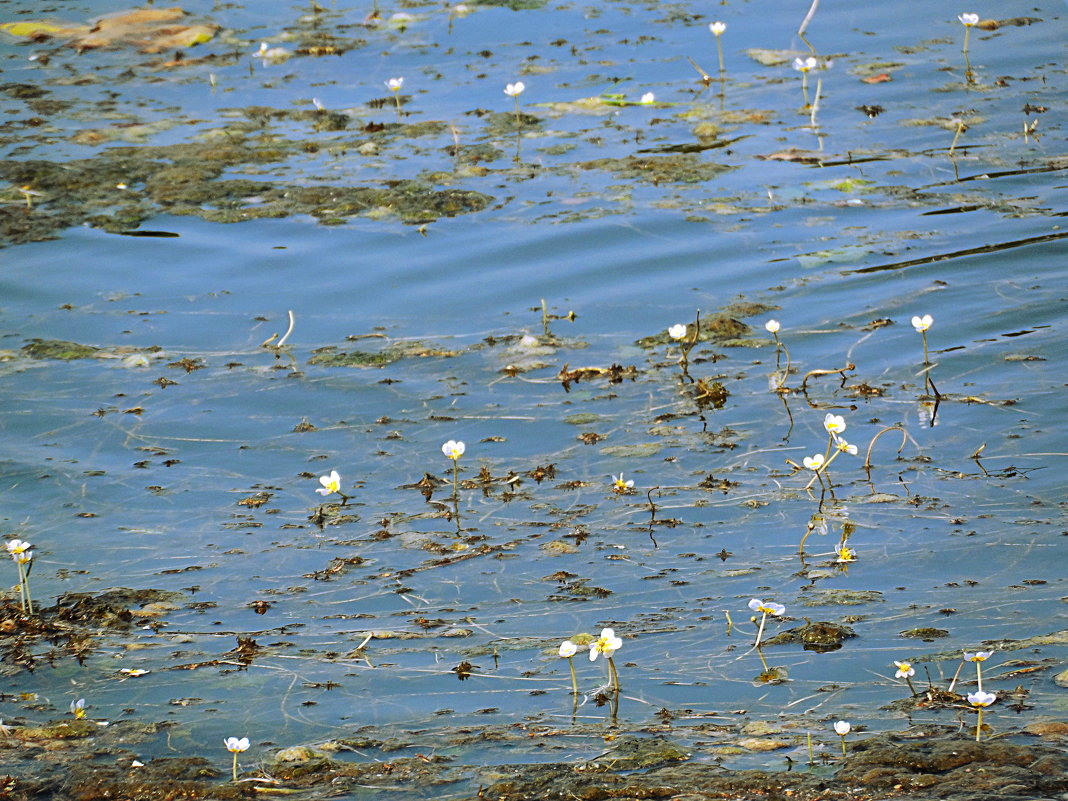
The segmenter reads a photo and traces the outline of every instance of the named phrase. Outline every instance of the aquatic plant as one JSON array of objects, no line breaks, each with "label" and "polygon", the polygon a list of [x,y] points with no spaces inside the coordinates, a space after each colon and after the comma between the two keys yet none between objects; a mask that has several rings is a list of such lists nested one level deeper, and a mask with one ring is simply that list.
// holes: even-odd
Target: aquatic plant
[{"label": "aquatic plant", "polygon": [[716,21],[709,25],[709,29],[715,37],[717,48],[720,74],[725,71],[724,63],[724,59],[721,41],[721,37],[727,28],[726,22]]},{"label": "aquatic plant", "polygon": [[84,718],[86,713],[85,708],[86,703],[84,697],[71,702],[70,707],[70,712],[74,715],[75,719],[80,720]]},{"label": "aquatic plant", "polygon": [[571,640],[565,640],[560,644],[558,652],[559,656],[568,660],[572,685],[573,696],[577,699],[578,691],[577,679],[574,666],[573,658],[579,648]]},{"label": "aquatic plant", "polygon": [[650,105],[655,103],[655,94],[652,92],[645,92],[641,97],[639,102],[643,105]]},{"label": "aquatic plant", "polygon": [[634,480],[628,480],[624,481],[622,472],[618,477],[613,475],[613,492],[617,494],[632,494],[634,491]]},{"label": "aquatic plant", "polygon": [[32,600],[28,580],[33,555],[31,542],[14,539],[6,542],[6,548],[16,564],[18,573],[21,611],[25,613],[33,614]]},{"label": "aquatic plant", "polygon": [[513,98],[515,102],[515,112],[517,128],[521,126],[521,121],[519,101],[519,96],[525,89],[524,82],[518,81],[516,82],[507,84],[503,91],[507,95]]},{"label": "aquatic plant", "polygon": [[751,611],[761,613],[761,618],[753,647],[759,649],[766,621],[768,615],[779,616],[785,614],[785,606],[772,602],[766,602],[760,599],[753,598],[749,601],[748,606]]},{"label": "aquatic plant", "polygon": [[894,678],[904,678],[906,681],[912,694],[916,696],[916,691],[911,681],[911,677],[915,675],[915,669],[910,662],[904,661],[896,661],[895,659],[894,663],[897,668]]},{"label": "aquatic plant", "polygon": [[809,108],[808,83],[808,73],[812,70],[818,68],[818,60],[813,55],[805,58],[798,57],[794,59],[792,66],[795,70],[800,72],[802,76],[802,86],[804,102],[804,108]]},{"label": "aquatic plant", "polygon": [[856,550],[847,547],[844,541],[835,548],[836,563],[849,563],[857,560]]},{"label": "aquatic plant", "polygon": [[980,742],[981,738],[982,722],[983,712],[985,708],[993,704],[997,699],[996,694],[983,692],[981,689],[976,692],[967,695],[968,702],[977,710],[978,716],[976,728],[976,742]]},{"label": "aquatic plant", "polygon": [[696,344],[700,335],[700,316],[698,312],[691,336],[689,325],[680,323],[672,325],[668,329],[669,337],[679,343],[680,351],[679,365],[683,376],[688,378],[689,354]]},{"label": "aquatic plant", "polygon": [[965,36],[962,51],[966,58],[968,54],[970,34],[971,28],[977,26],[980,19],[978,14],[972,13],[964,13],[957,16],[959,20],[965,28]]},{"label": "aquatic plant", "polygon": [[781,376],[776,376],[777,385],[776,389],[781,390],[785,388],[785,383],[789,376],[791,360],[789,352],[779,337],[779,332],[781,328],[780,321],[773,319],[769,319],[764,326],[767,331],[772,334],[775,340],[776,348],[776,370],[779,371],[781,364],[781,354],[785,352],[787,361],[785,371],[782,371]]},{"label": "aquatic plant", "polygon": [[613,688],[618,692],[619,688],[619,680],[613,657],[614,653],[622,647],[622,639],[616,636],[612,628],[603,628],[598,638],[589,644],[589,657],[591,662],[596,661],[598,655],[604,654],[608,665],[610,681]]},{"label": "aquatic plant", "polygon": [[399,92],[403,85],[404,81],[404,77],[388,78],[385,82],[386,87],[393,93],[399,122],[401,116],[401,105],[399,97]]},{"label": "aquatic plant", "polygon": [[911,323],[916,331],[921,334],[922,338],[924,360],[925,390],[929,388],[937,395],[938,394],[930,377],[931,364],[929,358],[929,354],[927,338],[927,332],[933,324],[933,319],[931,315],[926,314],[921,317],[917,316],[912,316]]},{"label": "aquatic plant", "polygon": [[146,669],[136,668],[123,668],[118,671],[128,677],[136,678],[148,674],[150,671]]},{"label": "aquatic plant", "polygon": [[341,498],[343,504],[347,503],[351,498],[340,490],[340,476],[336,470],[332,470],[328,475],[319,476],[319,481],[322,486],[314,491],[325,497],[336,492]]},{"label": "aquatic plant", "polygon": [[229,737],[224,739],[225,748],[233,754],[232,773],[234,783],[238,781],[238,754],[247,750],[250,746],[250,742],[248,738]]},{"label": "aquatic plant", "polygon": [[974,663],[976,667],[977,675],[977,686],[979,691],[982,692],[982,684],[981,663],[985,661],[993,655],[993,651],[979,651],[975,652],[964,652],[963,659]]},{"label": "aquatic plant", "polygon": [[291,56],[291,52],[281,47],[269,47],[266,42],[261,42],[259,49],[252,54],[254,58],[260,59],[265,67],[269,64],[274,64],[286,61]]},{"label": "aquatic plant", "polygon": [[464,442],[460,441],[449,440],[442,445],[442,451],[446,457],[452,460],[453,472],[453,497],[458,499],[458,461],[465,452],[465,446]]},{"label": "aquatic plant", "polygon": [[841,739],[842,752],[844,759],[847,755],[845,737],[851,730],[851,726],[849,722],[842,720],[838,720],[833,726],[835,732],[839,735]]}]

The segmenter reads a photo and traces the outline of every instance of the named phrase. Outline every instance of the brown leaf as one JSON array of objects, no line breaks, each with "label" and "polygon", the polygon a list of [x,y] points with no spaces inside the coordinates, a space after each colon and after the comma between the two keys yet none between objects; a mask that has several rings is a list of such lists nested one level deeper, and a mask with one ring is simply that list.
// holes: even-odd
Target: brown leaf
[{"label": "brown leaf", "polygon": [[882,73],[860,79],[867,84],[875,84],[889,82],[892,80],[892,76],[888,73]]}]

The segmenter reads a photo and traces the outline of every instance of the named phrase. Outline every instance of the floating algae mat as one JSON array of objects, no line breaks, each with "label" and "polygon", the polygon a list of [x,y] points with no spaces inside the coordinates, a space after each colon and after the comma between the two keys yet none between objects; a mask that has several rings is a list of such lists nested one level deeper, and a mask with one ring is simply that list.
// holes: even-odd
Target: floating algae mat
[{"label": "floating algae mat", "polygon": [[0,469],[8,575],[0,605],[0,788],[9,798],[480,797],[1055,797],[1064,794],[1068,625],[1064,571],[1064,271],[1060,195],[1068,162],[1061,129],[1063,4],[1005,4],[993,19],[966,9],[819,8],[798,36],[805,10],[781,1],[760,7],[678,5],[207,3],[135,8],[89,1],[54,10],[18,0],[0,6],[0,281]]}]

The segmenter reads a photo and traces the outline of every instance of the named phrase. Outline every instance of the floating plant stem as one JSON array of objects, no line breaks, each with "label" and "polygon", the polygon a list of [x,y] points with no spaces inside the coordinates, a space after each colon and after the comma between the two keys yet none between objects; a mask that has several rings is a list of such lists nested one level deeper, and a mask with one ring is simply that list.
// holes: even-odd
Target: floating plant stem
[{"label": "floating plant stem", "polygon": [[896,430],[901,432],[902,436],[902,441],[896,454],[900,455],[907,441],[907,435],[903,428],[900,424],[895,424],[879,431],[872,439],[867,449],[865,461],[863,466],[870,481],[870,472],[872,465],[870,459],[874,445],[879,438],[884,434],[890,431]]},{"label": "floating plant stem", "polygon": [[841,385],[844,387],[847,377],[845,373],[856,369],[855,363],[849,362],[843,368],[831,369],[814,369],[807,372],[803,378],[801,383],[800,390],[803,393],[807,391],[807,382],[810,377],[835,374],[841,375]]},{"label": "floating plant stem", "polygon": [[699,74],[701,76],[702,80],[706,87],[710,85],[711,81],[711,76],[702,68],[691,57],[687,56],[689,62]]},{"label": "floating plant stem", "polygon": [[819,0],[812,0],[810,7],[798,30],[798,35],[810,49],[814,54],[816,51],[808,41],[805,37],[805,33],[809,25],[818,9]]}]

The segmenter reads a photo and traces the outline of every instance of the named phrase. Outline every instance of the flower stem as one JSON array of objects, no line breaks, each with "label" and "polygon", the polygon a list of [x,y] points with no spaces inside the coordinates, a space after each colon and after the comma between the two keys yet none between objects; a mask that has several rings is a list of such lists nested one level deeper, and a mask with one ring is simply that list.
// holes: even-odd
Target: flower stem
[{"label": "flower stem", "polygon": [[610,673],[610,679],[611,683],[614,688],[616,693],[618,693],[620,689],[619,679],[617,670],[614,664],[614,659],[610,656],[606,657]]},{"label": "flower stem", "polygon": [[232,774],[234,783],[238,781],[238,753],[234,750],[233,755]]},{"label": "flower stem", "polygon": [[983,709],[980,707],[978,710],[978,716],[976,730],[976,742],[981,742],[981,731],[983,723],[982,724]]},{"label": "flower stem", "polygon": [[841,735],[841,742],[843,758],[847,758],[846,743],[846,739],[845,735]]},{"label": "flower stem", "polygon": [[976,661],[977,677],[978,691],[982,694],[982,684],[981,665],[981,661]]},{"label": "flower stem", "polygon": [[[767,616],[767,612],[763,612],[756,637],[754,648],[758,649],[759,653],[759,648]],[[764,658],[761,656],[762,660]]]},{"label": "flower stem", "polygon": [[577,697],[578,693],[577,680],[575,669],[572,657],[568,657],[572,686],[573,695]]},{"label": "flower stem", "polygon": [[717,34],[716,39],[719,63],[719,70],[722,74],[725,70],[724,63],[724,59],[721,41],[721,39]]},{"label": "flower stem", "polygon": [[908,685],[913,696],[915,696],[917,693],[911,681],[910,677],[906,676],[906,681]]}]

